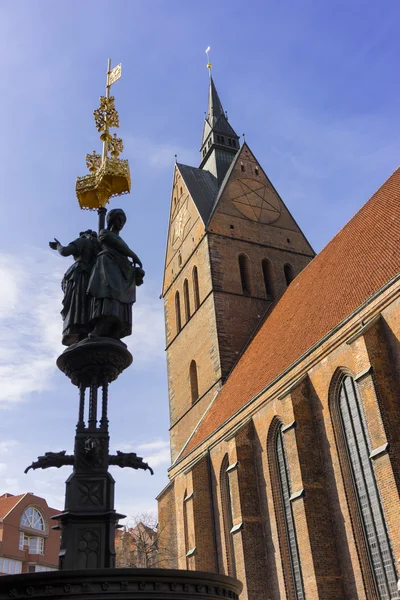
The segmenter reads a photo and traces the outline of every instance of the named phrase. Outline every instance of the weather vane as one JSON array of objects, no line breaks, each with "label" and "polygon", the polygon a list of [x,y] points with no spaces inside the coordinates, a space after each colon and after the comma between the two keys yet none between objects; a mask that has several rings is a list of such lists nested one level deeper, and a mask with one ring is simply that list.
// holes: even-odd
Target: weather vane
[{"label": "weather vane", "polygon": [[111,69],[111,59],[108,59],[106,90],[105,96],[100,96],[100,105],[94,112],[94,120],[102,142],[102,152],[101,156],[94,150],[92,154],[86,154],[86,165],[90,173],[76,180],[76,193],[81,209],[97,210],[99,215],[99,230],[103,229],[106,211],[105,207],[111,197],[129,193],[131,185],[129,165],[127,160],[120,159],[119,156],[123,149],[122,139],[117,137],[116,133],[111,134],[110,129],[119,127],[119,116],[115,106],[115,99],[110,94],[110,87],[122,76],[122,63]]},{"label": "weather vane", "polygon": [[207,67],[209,70],[210,77],[211,77],[211,73],[212,65],[210,62],[209,55],[210,50],[210,46],[209,45],[205,51],[207,55]]}]

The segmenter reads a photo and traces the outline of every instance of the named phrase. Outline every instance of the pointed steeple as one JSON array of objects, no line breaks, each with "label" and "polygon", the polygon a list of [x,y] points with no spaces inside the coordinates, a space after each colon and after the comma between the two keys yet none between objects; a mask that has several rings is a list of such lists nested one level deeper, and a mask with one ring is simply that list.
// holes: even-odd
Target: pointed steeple
[{"label": "pointed steeple", "polygon": [[211,172],[217,179],[220,185],[230,165],[240,146],[239,137],[229,123],[227,115],[224,110],[214,83],[212,76],[210,76],[208,107],[208,111],[205,117],[201,149],[200,150],[202,158],[200,168]]}]

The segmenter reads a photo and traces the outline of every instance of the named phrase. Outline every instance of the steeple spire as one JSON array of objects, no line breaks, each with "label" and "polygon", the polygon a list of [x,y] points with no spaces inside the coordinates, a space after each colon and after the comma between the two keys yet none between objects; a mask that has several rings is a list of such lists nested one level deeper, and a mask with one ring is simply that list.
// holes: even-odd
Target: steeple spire
[{"label": "steeple spire", "polygon": [[211,172],[217,179],[220,185],[233,159],[239,148],[239,137],[229,123],[227,114],[224,110],[213,80],[210,68],[210,75],[208,105],[208,111],[205,117],[201,148],[200,150],[202,158],[200,168]]}]

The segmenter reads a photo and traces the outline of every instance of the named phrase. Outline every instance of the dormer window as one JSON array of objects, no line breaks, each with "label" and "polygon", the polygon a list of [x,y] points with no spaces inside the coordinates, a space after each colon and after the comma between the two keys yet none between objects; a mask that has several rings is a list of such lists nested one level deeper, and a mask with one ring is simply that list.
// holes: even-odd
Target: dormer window
[{"label": "dormer window", "polygon": [[232,139],[232,147],[236,147],[236,140]]},{"label": "dormer window", "polygon": [[229,146],[232,146],[232,142],[231,138],[228,138],[228,142]]},{"label": "dormer window", "polygon": [[224,144],[225,142],[224,136],[220,136],[221,138],[221,143]]}]

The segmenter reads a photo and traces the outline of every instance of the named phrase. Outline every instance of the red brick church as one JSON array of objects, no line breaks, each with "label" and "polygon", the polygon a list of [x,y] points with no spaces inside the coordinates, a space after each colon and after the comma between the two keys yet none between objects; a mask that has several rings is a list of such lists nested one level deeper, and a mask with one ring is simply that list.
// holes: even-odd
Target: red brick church
[{"label": "red brick church", "polygon": [[200,167],[175,164],[163,289],[165,311],[170,417],[171,458],[170,483],[159,495],[159,519],[166,564],[180,568],[219,572],[235,576],[245,584],[241,600],[398,599],[400,546],[400,172],[399,168],[317,256],[248,145],[242,144],[228,120],[211,77],[207,115],[204,123]]}]

